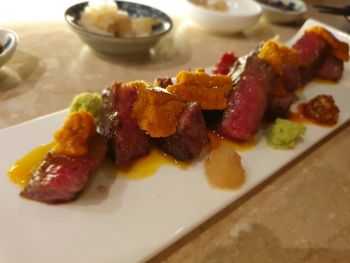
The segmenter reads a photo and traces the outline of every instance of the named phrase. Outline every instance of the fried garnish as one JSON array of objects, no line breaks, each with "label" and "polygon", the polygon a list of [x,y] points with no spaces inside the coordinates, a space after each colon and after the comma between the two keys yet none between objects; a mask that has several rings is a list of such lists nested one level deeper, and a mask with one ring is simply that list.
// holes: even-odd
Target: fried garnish
[{"label": "fried garnish", "polygon": [[166,137],[171,135],[176,132],[178,120],[185,104],[184,100],[172,94],[161,88],[153,88],[148,84],[144,82],[132,82],[127,85],[135,85],[138,87],[136,103],[134,103],[132,115],[137,121],[140,128],[152,137]]},{"label": "fried garnish", "polygon": [[290,66],[296,67],[300,66],[301,62],[298,54],[295,50],[287,47],[277,42],[274,38],[263,43],[263,45],[258,55],[259,58],[265,61],[272,67],[275,72],[281,75],[282,73],[284,63],[285,64],[292,65]]},{"label": "fried garnish", "polygon": [[206,110],[222,110],[227,108],[229,92],[232,90],[232,81],[229,76],[221,75],[209,75],[201,71],[193,72],[184,71],[180,71],[176,77],[176,84],[168,86],[167,89],[169,92],[174,94],[188,101],[195,101],[199,103],[201,109]]},{"label": "fried garnish", "polygon": [[345,42],[341,41],[334,37],[334,35],[329,32],[329,31],[322,27],[314,27],[310,29],[305,31],[306,32],[311,32],[316,34],[326,41],[328,44],[332,46],[332,52],[334,56],[343,61],[349,61],[349,45]]},{"label": "fried garnish", "polygon": [[304,112],[302,113],[306,116],[305,117],[319,124],[326,125],[335,125],[338,121],[339,112],[339,108],[337,107],[333,98],[331,95],[318,95],[305,104]]},{"label": "fried garnish", "polygon": [[94,119],[91,113],[84,111],[79,111],[69,115],[62,128],[56,131],[54,135],[55,141],[56,143],[52,151],[54,154],[67,156],[74,157],[85,156],[88,152],[88,142],[90,137],[95,134],[96,130]]}]

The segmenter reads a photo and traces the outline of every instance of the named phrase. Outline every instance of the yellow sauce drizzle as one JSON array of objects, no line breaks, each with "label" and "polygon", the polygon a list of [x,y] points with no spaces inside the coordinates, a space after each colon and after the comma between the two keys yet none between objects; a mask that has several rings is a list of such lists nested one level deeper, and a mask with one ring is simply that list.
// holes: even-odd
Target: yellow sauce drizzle
[{"label": "yellow sauce drizzle", "polygon": [[16,161],[8,171],[8,175],[11,181],[16,184],[23,188],[26,186],[31,177],[32,172],[37,168],[45,157],[47,153],[51,150],[54,145],[54,142],[48,144],[40,146],[34,149],[28,153],[20,159]]},{"label": "yellow sauce drizzle", "polygon": [[185,169],[191,164],[179,161],[178,161],[171,157],[165,154],[160,150],[156,148],[153,148],[148,155],[140,158],[135,162],[129,170],[125,171],[119,171],[118,175],[124,176],[130,179],[138,180],[153,176],[160,167],[165,165],[170,166],[174,166],[181,169]]},{"label": "yellow sauce drizzle", "polygon": [[[161,166],[173,166],[181,169],[185,169],[191,164],[189,163],[179,161],[165,154],[159,149],[153,148],[147,156],[142,157],[135,161],[131,168],[125,171],[118,170],[118,168],[111,162],[105,162],[102,168],[110,173],[121,175],[133,180],[138,180],[153,176]],[[31,177],[32,172],[38,167],[48,152],[52,149],[55,144],[53,141],[52,143],[40,146],[32,150],[20,159],[16,161],[8,171],[8,175],[11,181],[23,188],[26,186]]]},{"label": "yellow sauce drizzle", "polygon": [[317,78],[313,79],[312,81],[320,84],[329,85],[335,85],[339,82],[332,80],[328,80]]},{"label": "yellow sauce drizzle", "polygon": [[305,88],[304,86],[302,86],[298,87],[295,91],[297,93],[302,94],[304,92]]},{"label": "yellow sauce drizzle", "polygon": [[227,146],[231,148],[236,151],[245,151],[253,149],[256,145],[257,143],[255,139],[251,139],[243,141],[234,140],[223,138],[217,134],[213,132],[209,132],[209,137],[211,144],[212,149],[216,149],[223,145]]}]

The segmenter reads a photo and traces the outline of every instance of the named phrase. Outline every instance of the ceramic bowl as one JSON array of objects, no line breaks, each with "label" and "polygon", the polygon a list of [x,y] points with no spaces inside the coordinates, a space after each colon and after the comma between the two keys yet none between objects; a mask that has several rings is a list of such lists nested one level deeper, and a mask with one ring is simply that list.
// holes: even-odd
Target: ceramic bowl
[{"label": "ceramic bowl", "polygon": [[0,54],[0,67],[3,65],[11,58],[15,51],[17,47],[18,41],[18,37],[16,33],[10,30],[4,29],[0,29],[0,43],[3,47],[3,51]]},{"label": "ceramic bowl", "polygon": [[152,17],[158,20],[159,22],[156,27],[154,27],[150,36],[130,37],[119,37],[103,35],[98,33],[92,32],[79,25],[80,14],[89,3],[85,2],[74,5],[67,9],[65,13],[65,19],[70,27],[80,38],[84,42],[94,50],[100,53],[111,55],[117,55],[122,56],[135,55],[146,52],[159,41],[161,37],[168,33],[172,28],[173,24],[171,18],[163,12],[159,10],[149,6],[135,3],[122,1],[114,1],[118,4],[118,9],[123,10],[128,12],[129,16],[136,17]]},{"label": "ceramic bowl", "polygon": [[219,33],[232,33],[242,31],[251,27],[258,23],[262,10],[262,8],[255,2],[251,0],[243,0],[227,1],[228,9],[227,11],[218,11],[206,8],[207,7],[195,4],[192,0],[187,0],[188,6],[188,13],[193,22],[202,28],[209,31]]},{"label": "ceramic bowl", "polygon": [[306,5],[303,1],[297,0],[269,0],[269,2],[274,3],[283,3],[283,5],[288,6],[288,5],[293,7],[293,10],[289,10],[287,11],[277,7],[262,3],[265,1],[257,1],[261,6],[263,9],[263,14],[265,18],[269,21],[273,23],[289,23],[297,21],[303,18],[303,17],[307,10],[307,6]]}]

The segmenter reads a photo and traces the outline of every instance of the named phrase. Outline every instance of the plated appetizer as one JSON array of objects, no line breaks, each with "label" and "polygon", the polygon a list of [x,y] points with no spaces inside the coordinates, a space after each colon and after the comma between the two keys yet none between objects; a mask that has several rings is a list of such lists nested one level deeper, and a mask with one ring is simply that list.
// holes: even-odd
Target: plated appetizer
[{"label": "plated appetizer", "polygon": [[[55,142],[40,165],[30,175],[31,179],[20,194],[25,197],[47,203],[62,203],[75,199],[87,183],[90,174],[100,166],[105,156],[111,157],[118,169],[127,169],[141,158],[149,153],[152,147],[159,147],[166,154],[172,156],[175,160],[188,162],[197,158],[202,154],[206,156],[206,173],[210,184],[216,187],[226,189],[236,189],[244,183],[245,174],[240,157],[232,148],[220,145],[220,141],[224,139],[242,142],[253,140],[263,125],[277,122],[268,131],[268,143],[279,149],[293,148],[305,132],[305,127],[289,120],[291,106],[298,98],[296,90],[316,78],[335,81],[341,79],[344,61],[349,61],[349,48],[347,44],[338,40],[324,28],[316,27],[306,30],[302,37],[289,49],[274,39],[263,42],[258,48],[246,56],[236,59],[233,54],[225,54],[214,70],[215,74],[211,74],[199,68],[196,72],[182,71],[178,73],[174,82],[169,78],[159,78],[153,83],[138,81],[126,83],[116,82],[104,90],[101,96],[88,94],[76,99],[72,106],[72,111],[63,127],[55,135]],[[339,111],[331,98],[322,96],[307,103],[305,118],[317,119],[319,115],[326,116],[327,124],[333,124],[337,122]]]}]

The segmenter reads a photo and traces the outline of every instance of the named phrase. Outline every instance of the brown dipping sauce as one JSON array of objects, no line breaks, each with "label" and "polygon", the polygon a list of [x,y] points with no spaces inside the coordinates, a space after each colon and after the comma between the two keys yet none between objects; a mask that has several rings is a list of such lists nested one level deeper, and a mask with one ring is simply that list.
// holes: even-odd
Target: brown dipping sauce
[{"label": "brown dipping sauce", "polygon": [[306,103],[299,104],[296,112],[291,112],[289,115],[289,120],[305,124],[311,123],[323,126],[329,127],[337,124],[339,116],[339,109],[335,103],[334,98],[330,95],[318,95]]}]

